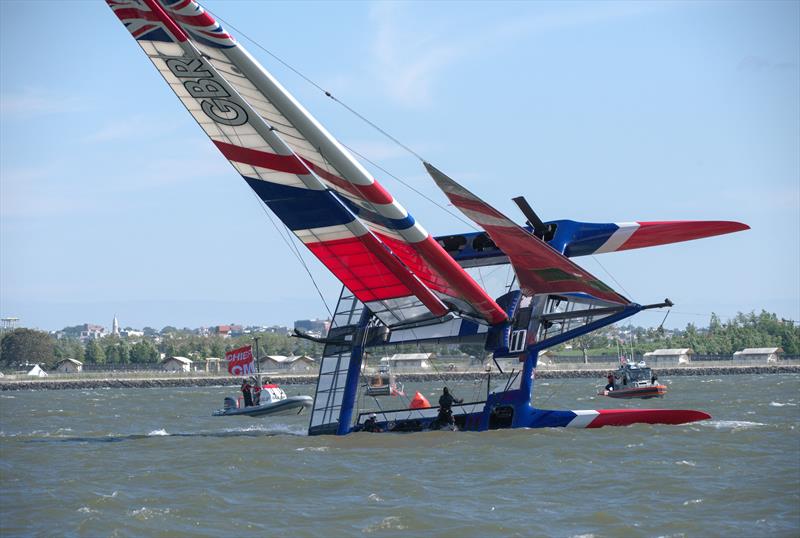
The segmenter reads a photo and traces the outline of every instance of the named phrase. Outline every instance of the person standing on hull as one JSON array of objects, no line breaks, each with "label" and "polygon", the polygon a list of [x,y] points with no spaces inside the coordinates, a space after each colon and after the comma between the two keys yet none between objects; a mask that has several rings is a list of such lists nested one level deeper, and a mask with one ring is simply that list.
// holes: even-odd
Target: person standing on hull
[{"label": "person standing on hull", "polygon": [[439,399],[439,413],[437,417],[437,421],[440,426],[447,424],[452,427],[454,426],[454,418],[452,412],[452,405],[455,403],[459,404],[463,403],[463,399],[457,399],[450,393],[448,388],[444,386],[443,393]]}]

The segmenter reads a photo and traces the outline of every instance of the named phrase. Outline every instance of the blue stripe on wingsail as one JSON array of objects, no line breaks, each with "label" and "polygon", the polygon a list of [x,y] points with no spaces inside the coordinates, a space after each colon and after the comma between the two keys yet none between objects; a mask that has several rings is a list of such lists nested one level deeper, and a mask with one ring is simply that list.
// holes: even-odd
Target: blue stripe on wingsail
[{"label": "blue stripe on wingsail", "polygon": [[345,224],[355,220],[354,215],[335,197],[331,191],[325,190],[320,191],[288,186],[250,178],[243,176],[249,185],[290,230],[296,230],[331,226]]},{"label": "blue stripe on wingsail", "polygon": [[415,220],[409,213],[404,219],[391,219],[383,216],[376,212],[367,209],[353,202],[347,198],[338,194],[334,191],[332,191],[336,197],[342,201],[351,211],[361,219],[393,230],[402,230],[410,228],[415,224]]},{"label": "blue stripe on wingsail", "polygon": [[549,242],[550,246],[568,257],[588,255],[592,254],[604,244],[619,227],[612,223],[586,223],[569,220],[556,220],[545,224],[555,224],[557,227],[555,237]]},{"label": "blue stripe on wingsail", "polygon": [[[145,33],[137,38],[137,40],[148,41],[158,41],[174,43],[175,41],[163,28],[159,27]],[[129,22],[124,25],[129,26]]]}]

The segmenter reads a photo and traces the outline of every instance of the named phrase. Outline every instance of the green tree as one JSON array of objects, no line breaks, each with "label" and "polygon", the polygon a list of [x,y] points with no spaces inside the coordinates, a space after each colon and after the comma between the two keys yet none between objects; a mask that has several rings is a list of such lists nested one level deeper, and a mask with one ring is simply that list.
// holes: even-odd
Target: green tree
[{"label": "green tree", "polygon": [[89,364],[105,364],[106,358],[104,350],[96,340],[92,339],[87,342],[84,353],[85,362]]},{"label": "green tree", "polygon": [[0,361],[7,366],[37,363],[44,367],[51,367],[55,361],[55,341],[48,333],[30,329],[22,328],[11,331],[5,334],[0,341]]},{"label": "green tree", "polygon": [[142,341],[138,342],[132,346],[129,356],[132,363],[141,364],[153,363],[158,362],[159,354],[153,343],[147,339]]}]

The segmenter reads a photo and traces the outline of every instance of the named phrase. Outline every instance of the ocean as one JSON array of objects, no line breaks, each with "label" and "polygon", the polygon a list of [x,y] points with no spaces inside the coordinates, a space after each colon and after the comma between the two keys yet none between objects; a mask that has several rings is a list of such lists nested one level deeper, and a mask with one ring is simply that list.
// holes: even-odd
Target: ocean
[{"label": "ocean", "polygon": [[[708,411],[714,419],[682,426],[638,425],[624,428],[505,430],[477,433],[441,432],[307,437],[307,416],[251,418],[210,416],[236,387],[19,391],[0,392],[0,536],[137,536],[285,536],[289,537],[388,536],[484,537],[489,536],[618,537],[798,537],[800,529],[800,374],[680,377],[664,380],[670,389],[665,399],[620,401],[594,396],[605,380],[575,379],[538,380],[534,400],[538,408],[581,409],[632,407],[688,408]],[[457,395],[470,401],[485,393],[485,382],[448,383]],[[407,394],[418,390],[435,402],[442,383],[408,383]],[[313,385],[286,385],[286,394],[313,394]],[[400,403],[387,397],[380,402],[385,408]]]}]

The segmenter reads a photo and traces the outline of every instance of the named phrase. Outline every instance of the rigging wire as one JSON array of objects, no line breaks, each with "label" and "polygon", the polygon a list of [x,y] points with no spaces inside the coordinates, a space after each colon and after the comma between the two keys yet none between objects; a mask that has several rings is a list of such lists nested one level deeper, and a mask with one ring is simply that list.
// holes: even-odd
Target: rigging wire
[{"label": "rigging wire", "polygon": [[[310,278],[314,287],[323,303],[323,304],[331,319],[333,319],[333,315],[327,302],[316,281],[297,247],[291,239],[286,237],[282,231],[277,225],[267,209],[263,201],[257,196],[255,192],[251,190],[251,192],[258,202],[259,206],[268,218],[280,237],[289,248],[303,267]],[[292,233],[287,231],[288,234]],[[284,224],[284,229],[286,228]]]},{"label": "rigging wire", "polygon": [[633,299],[632,295],[627,291],[624,287],[605,267],[597,258],[595,255],[591,255],[592,258],[603,270],[614,282],[626,295],[629,299]]},{"label": "rigging wire", "polygon": [[300,71],[266,48],[230,23],[218,16],[214,15],[217,20],[222,22],[228,27],[232,29],[254,45],[323,93],[324,95],[332,100],[360,119],[416,158],[423,162],[426,160],[418,153],[373,122],[333,95],[332,93],[321,86]]}]

